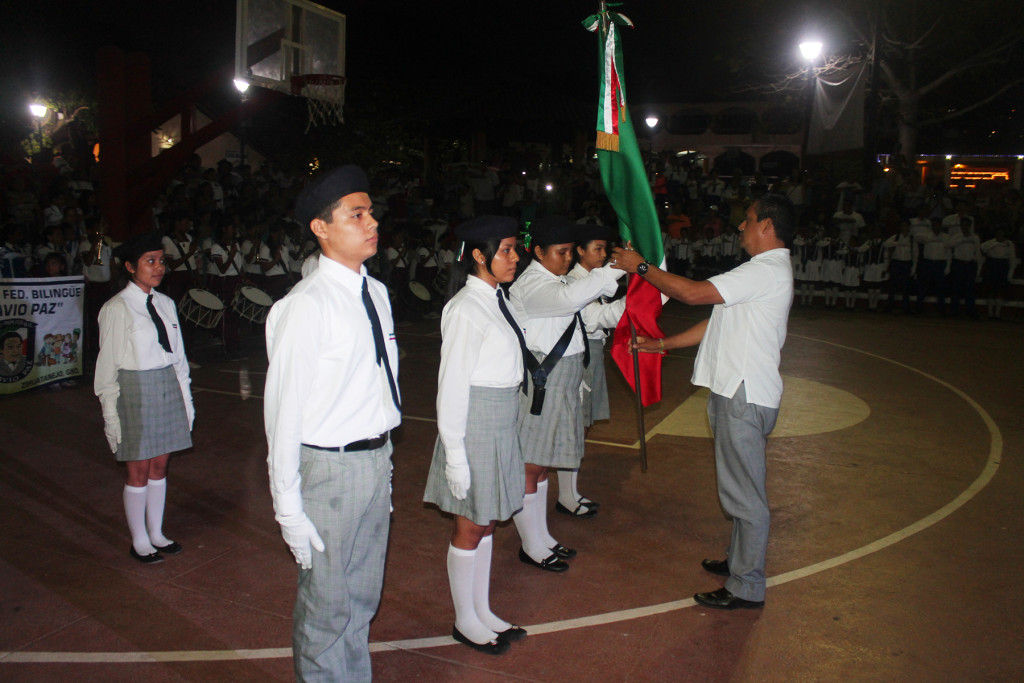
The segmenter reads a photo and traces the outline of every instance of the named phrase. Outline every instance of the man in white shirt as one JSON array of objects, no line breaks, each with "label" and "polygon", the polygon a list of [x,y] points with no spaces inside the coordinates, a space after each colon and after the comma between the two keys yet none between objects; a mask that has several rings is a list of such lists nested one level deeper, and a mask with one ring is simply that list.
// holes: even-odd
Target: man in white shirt
[{"label": "man in white shirt", "polygon": [[379,604],[389,528],[391,452],[390,431],[400,425],[400,400],[397,383],[398,353],[387,290],[383,284],[367,275],[364,262],[377,252],[377,224],[372,215],[368,180],[360,168],[348,165],[330,171],[306,187],[297,200],[296,215],[315,235],[323,252],[317,268],[274,305],[265,324],[269,362],[265,393],[265,423],[269,449],[270,486],[277,522],[300,568],[293,626],[294,667],[298,681],[371,681],[368,628]]},{"label": "man in white shirt", "polygon": [[789,250],[795,231],[792,205],[784,196],[767,194],[748,208],[741,230],[741,246],[752,258],[733,270],[699,282],[661,271],[631,250],[615,249],[612,266],[638,273],[664,293],[692,305],[715,304],[711,318],[666,339],[637,338],[637,348],[648,353],[699,345],[691,383],[709,388],[708,415],[714,437],[719,497],[723,509],[733,520],[732,540],[725,560],[703,560],[702,567],[710,573],[728,577],[723,589],[693,596],[698,603],[714,609],[762,608],[765,595],[765,560],[769,528],[769,510],[766,492],[765,441],[775,425],[783,390],[779,366],[793,293],[792,267]]}]

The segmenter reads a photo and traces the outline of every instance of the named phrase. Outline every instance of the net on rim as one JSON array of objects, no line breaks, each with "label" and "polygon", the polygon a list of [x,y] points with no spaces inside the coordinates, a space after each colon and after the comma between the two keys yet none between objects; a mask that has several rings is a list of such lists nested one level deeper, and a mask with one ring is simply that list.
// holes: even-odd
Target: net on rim
[{"label": "net on rim", "polygon": [[345,77],[336,75],[324,74],[306,74],[292,77],[292,91],[306,98],[309,117],[306,133],[312,125],[335,125],[343,122],[343,114]]}]

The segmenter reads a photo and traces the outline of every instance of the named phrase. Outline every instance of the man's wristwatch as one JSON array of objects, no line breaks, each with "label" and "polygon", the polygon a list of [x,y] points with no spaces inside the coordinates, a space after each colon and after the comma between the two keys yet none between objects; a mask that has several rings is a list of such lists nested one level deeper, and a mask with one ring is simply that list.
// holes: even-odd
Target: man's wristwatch
[{"label": "man's wristwatch", "polygon": [[636,273],[642,277],[646,276],[647,273],[651,265],[649,262],[645,261],[637,265],[636,269]]}]

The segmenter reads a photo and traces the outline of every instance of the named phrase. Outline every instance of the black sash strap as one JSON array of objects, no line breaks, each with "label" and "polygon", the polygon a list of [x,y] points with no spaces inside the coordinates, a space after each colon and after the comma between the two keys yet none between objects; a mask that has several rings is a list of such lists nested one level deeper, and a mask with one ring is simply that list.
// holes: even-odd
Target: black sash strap
[{"label": "black sash strap", "polygon": [[533,378],[534,392],[530,413],[536,416],[542,413],[545,394],[546,381],[550,373],[561,358],[570,343],[578,323],[584,338],[584,367],[589,366],[590,356],[586,330],[580,312],[577,312],[569,325],[563,333],[543,362],[538,362],[532,353],[527,353],[527,361]]}]

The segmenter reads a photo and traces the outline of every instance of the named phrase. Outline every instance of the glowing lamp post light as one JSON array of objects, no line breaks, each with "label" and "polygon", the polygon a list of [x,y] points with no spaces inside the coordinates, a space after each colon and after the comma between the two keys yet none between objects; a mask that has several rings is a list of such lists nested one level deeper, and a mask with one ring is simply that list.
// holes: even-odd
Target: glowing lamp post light
[{"label": "glowing lamp post light", "polygon": [[39,153],[41,153],[43,149],[43,141],[41,127],[42,119],[45,118],[48,112],[48,108],[44,105],[37,102],[29,103],[29,109],[31,114],[35,120],[37,132],[37,139],[39,147]]},{"label": "glowing lamp post light", "polygon": [[659,117],[653,114],[649,114],[645,119],[645,122],[650,129],[654,129],[658,125],[659,121]]},{"label": "glowing lamp post light", "polygon": [[[239,164],[239,170],[245,165],[246,124],[244,118],[241,122]],[[245,102],[247,98],[247,92],[250,86],[247,80],[240,78],[235,78],[233,81],[234,86],[241,96],[242,101]]]},{"label": "glowing lamp post light", "polygon": [[813,116],[813,103],[814,97],[812,89],[812,78],[814,75],[813,65],[822,53],[823,45],[819,40],[802,41],[798,46],[801,55],[807,63],[806,76],[807,80],[808,104],[807,125],[805,129],[803,144],[803,151],[806,155],[811,124]]},{"label": "glowing lamp post light", "polygon": [[802,56],[806,61],[811,62],[815,61],[820,55],[822,51],[823,45],[821,42],[815,41],[804,41],[799,44],[799,49]]}]

